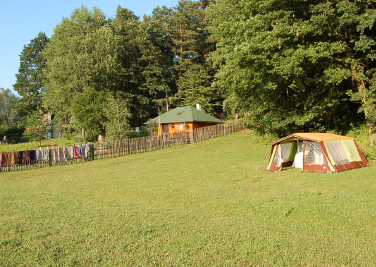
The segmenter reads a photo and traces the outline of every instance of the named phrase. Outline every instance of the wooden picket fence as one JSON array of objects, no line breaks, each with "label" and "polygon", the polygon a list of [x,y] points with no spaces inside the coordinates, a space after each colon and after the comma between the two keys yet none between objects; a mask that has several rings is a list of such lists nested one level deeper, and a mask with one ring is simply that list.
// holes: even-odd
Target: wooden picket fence
[{"label": "wooden picket fence", "polygon": [[217,125],[204,127],[188,131],[182,131],[174,133],[163,134],[158,136],[151,136],[129,139],[118,141],[109,141],[102,144],[96,143],[94,151],[94,160],[98,159],[111,158],[133,154],[142,153],[185,144],[191,144],[209,139],[218,137],[241,131],[245,128],[243,121],[238,120],[233,122]]},{"label": "wooden picket fence", "polygon": [[51,166],[64,165],[78,163],[84,161],[88,161],[119,157],[134,154],[142,153],[186,144],[191,144],[209,139],[227,135],[246,129],[242,120],[238,120],[232,122],[199,128],[194,130],[182,131],[175,133],[168,133],[160,135],[127,139],[118,141],[107,141],[103,143],[98,143],[90,144],[90,147],[87,159],[79,158],[81,159],[73,158],[62,161],[54,161],[52,154],[52,149],[48,150],[50,151],[49,160],[43,161],[31,161],[26,164],[16,164],[1,168],[2,173],[3,172],[26,170],[40,168]]}]

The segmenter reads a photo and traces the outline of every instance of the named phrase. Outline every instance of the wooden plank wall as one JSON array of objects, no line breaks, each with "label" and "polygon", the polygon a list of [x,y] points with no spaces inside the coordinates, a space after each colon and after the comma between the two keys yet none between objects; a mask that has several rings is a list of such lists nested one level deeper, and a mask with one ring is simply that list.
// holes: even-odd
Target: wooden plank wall
[{"label": "wooden plank wall", "polygon": [[53,161],[52,150],[50,150],[50,159],[46,161],[34,161],[24,165],[16,164],[1,168],[2,172],[16,171],[34,169],[50,166],[64,165],[78,163],[84,161],[88,161],[112,158],[134,154],[142,153],[156,150],[171,147],[187,144],[191,144],[209,139],[227,135],[244,130],[245,128],[243,121],[239,120],[233,122],[211,126],[203,127],[188,131],[184,131],[168,134],[164,134],[160,136],[151,136],[127,139],[118,141],[109,141],[102,144],[98,143],[92,144],[88,153],[88,157],[86,160],[82,158],[79,159],[75,158],[63,161]]}]

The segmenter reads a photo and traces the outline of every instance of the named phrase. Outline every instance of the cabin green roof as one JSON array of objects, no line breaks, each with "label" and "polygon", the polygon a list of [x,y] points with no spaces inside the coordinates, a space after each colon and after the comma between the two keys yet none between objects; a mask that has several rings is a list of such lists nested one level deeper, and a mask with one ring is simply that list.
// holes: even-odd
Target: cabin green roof
[{"label": "cabin green roof", "polygon": [[[198,122],[219,123],[224,123],[224,122],[220,120],[193,107],[189,106],[184,106],[186,107],[178,107],[161,115],[160,114],[160,119],[161,123],[170,123],[191,122]],[[159,121],[159,117],[157,117],[153,119],[157,121]]]}]

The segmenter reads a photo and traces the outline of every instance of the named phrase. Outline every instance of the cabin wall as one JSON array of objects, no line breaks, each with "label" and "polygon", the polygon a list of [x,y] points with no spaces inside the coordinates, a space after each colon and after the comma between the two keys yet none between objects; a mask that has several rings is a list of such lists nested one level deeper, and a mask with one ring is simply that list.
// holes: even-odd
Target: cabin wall
[{"label": "cabin wall", "polygon": [[162,123],[162,132],[164,133],[169,132],[167,133],[174,133],[182,131],[190,131],[195,129],[204,127],[208,126],[217,125],[217,123],[205,123],[193,122],[189,122],[183,123],[185,122],[180,122],[178,123]]},{"label": "cabin wall", "polygon": [[197,122],[193,122],[193,130],[195,129],[204,127],[209,126],[217,125],[217,123],[205,123]]}]

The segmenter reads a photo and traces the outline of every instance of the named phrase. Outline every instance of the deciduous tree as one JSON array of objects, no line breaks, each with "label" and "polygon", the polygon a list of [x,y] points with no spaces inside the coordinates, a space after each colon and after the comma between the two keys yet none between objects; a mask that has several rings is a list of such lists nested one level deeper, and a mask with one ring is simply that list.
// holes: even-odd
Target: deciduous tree
[{"label": "deciduous tree", "polygon": [[24,46],[20,56],[20,66],[18,71],[16,83],[13,85],[14,89],[20,97],[17,105],[18,113],[23,117],[33,113],[38,110],[45,110],[42,101],[42,97],[45,92],[45,88],[43,76],[47,66],[45,57],[43,58],[42,52],[45,48],[49,40],[45,33],[40,32],[37,37],[32,40],[29,44]]},{"label": "deciduous tree", "polygon": [[0,117],[2,121],[5,128],[13,127],[16,123],[20,121],[20,118],[17,112],[16,107],[18,99],[18,97],[9,89],[0,88]]},{"label": "deciduous tree", "polygon": [[114,94],[108,94],[106,102],[108,103],[105,109],[105,114],[108,118],[106,124],[105,123],[106,129],[106,138],[112,140],[121,140],[126,139],[129,134],[134,131],[129,122],[132,115],[129,110],[130,104],[129,102],[133,99],[130,95],[127,95],[123,92],[118,92]]},{"label": "deciduous tree", "polygon": [[[254,124],[262,131],[273,132],[282,135],[298,131],[323,131],[334,130],[338,132],[345,130],[352,122],[363,119],[355,112],[360,107],[364,110],[367,118],[371,123],[374,106],[372,89],[375,27],[375,11],[371,1],[364,0],[351,2],[343,0],[337,1],[289,1],[259,0],[251,1],[239,0],[235,1],[218,0],[216,5],[212,5],[207,13],[212,25],[211,30],[218,47],[212,58],[219,69],[216,84],[226,95],[226,106],[233,112],[248,113]],[[356,97],[363,102],[361,106],[356,102]],[[352,100],[349,95],[353,95]]]},{"label": "deciduous tree", "polygon": [[39,146],[41,145],[41,141],[47,138],[48,134],[48,133],[52,131],[52,124],[45,115],[46,115],[43,110],[36,110],[31,113],[30,112],[26,118],[25,116],[23,123],[25,127],[25,131],[23,132],[23,136],[30,140],[39,142]]},{"label": "deciduous tree", "polygon": [[[88,124],[88,119],[97,117],[97,108],[91,109],[84,106],[91,104],[87,102],[79,102],[80,99],[85,100],[89,99],[94,93],[102,95],[101,91],[111,91],[118,86],[121,65],[119,61],[120,40],[115,33],[115,25],[108,21],[103,13],[97,7],[90,11],[83,6],[79,9],[75,9],[70,18],[64,18],[62,22],[56,27],[50,41],[43,54],[47,60],[48,68],[46,75],[46,86],[48,89],[44,101],[46,106],[54,113],[56,118],[64,125],[68,125],[71,119],[75,117],[78,125],[89,131],[98,132],[102,131],[104,122],[100,122],[100,120],[92,120],[98,123],[95,127],[91,124]],[[81,116],[81,110],[87,110],[86,116]],[[85,93],[88,89],[92,90],[87,95],[79,96]],[[93,126],[93,129],[88,129],[89,125]],[[77,105],[81,105],[82,109],[77,108]]]}]

